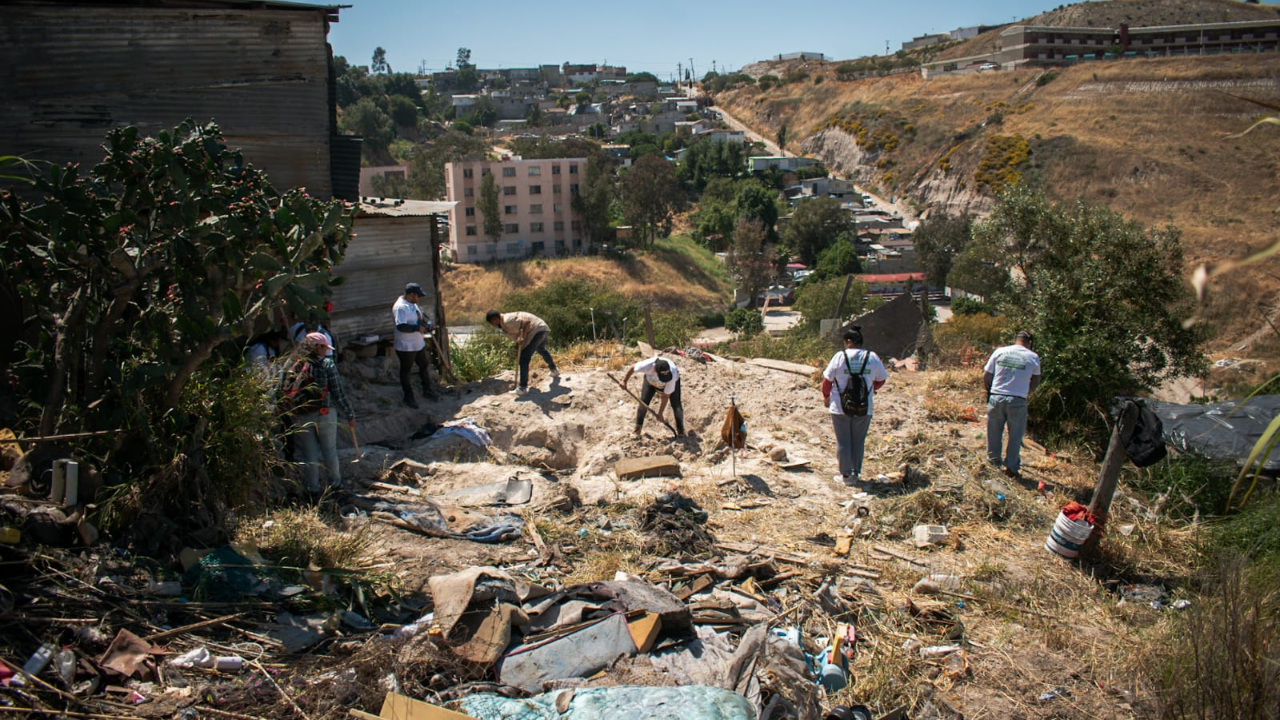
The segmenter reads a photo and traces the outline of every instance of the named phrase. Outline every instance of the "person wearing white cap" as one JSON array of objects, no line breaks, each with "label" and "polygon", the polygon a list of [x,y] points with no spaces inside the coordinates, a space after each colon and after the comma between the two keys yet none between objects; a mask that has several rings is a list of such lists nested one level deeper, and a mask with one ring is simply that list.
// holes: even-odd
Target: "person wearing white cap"
[{"label": "person wearing white cap", "polygon": [[394,325],[394,348],[399,359],[400,375],[404,404],[411,408],[418,408],[411,384],[412,368],[417,365],[423,395],[430,401],[438,397],[431,384],[425,338],[433,331],[433,324],[417,304],[425,295],[420,284],[411,282],[406,285],[404,293],[393,305]]},{"label": "person wearing white cap", "polygon": [[279,398],[281,409],[293,415],[297,442],[301,456],[305,489],[311,493],[321,492],[320,473],[321,464],[325,468],[328,478],[327,486],[332,488],[341,486],[341,475],[337,452],[337,432],[338,422],[334,412],[335,408],[342,412],[353,431],[356,423],[354,410],[346,394],[333,358],[324,354],[333,347],[323,333],[313,332],[304,336],[299,346],[299,357],[285,374]]}]

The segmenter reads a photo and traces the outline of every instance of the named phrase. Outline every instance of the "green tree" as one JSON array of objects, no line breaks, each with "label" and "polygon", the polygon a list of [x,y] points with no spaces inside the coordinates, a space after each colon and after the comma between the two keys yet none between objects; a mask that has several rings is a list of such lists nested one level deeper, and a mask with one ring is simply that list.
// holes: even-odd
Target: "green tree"
[{"label": "green tree", "polygon": [[636,83],[649,82],[656,84],[660,84],[658,78],[650,72],[630,73],[626,78],[626,82],[630,84]]},{"label": "green tree", "polygon": [[610,224],[610,208],[616,196],[612,165],[601,153],[597,152],[588,159],[580,191],[572,198],[572,206],[581,218],[583,232],[588,242],[597,241],[603,238]]},{"label": "green tree", "polygon": [[608,129],[603,122],[593,122],[586,129],[586,136],[596,139],[603,139],[608,137]]},{"label": "green tree", "polygon": [[470,65],[456,69],[454,77],[454,89],[461,93],[468,93],[475,92],[481,86],[481,80],[478,72],[475,66]]},{"label": "green tree", "polygon": [[679,167],[679,174],[683,182],[695,193],[701,192],[710,180],[717,177],[735,178],[744,173],[746,159],[744,147],[740,144],[723,142],[711,142],[705,139],[696,141],[688,145]]},{"label": "green tree", "polygon": [[592,100],[592,96],[590,92],[584,91],[579,91],[574,97],[576,105],[580,108],[584,107],[590,104]]},{"label": "green tree", "polygon": [[471,107],[464,119],[474,126],[480,126],[491,127],[496,123],[498,116],[496,107],[491,99],[487,96],[481,96]]},{"label": "green tree", "polygon": [[386,53],[385,49],[381,47],[377,47],[373,53],[370,68],[372,73],[377,74],[387,74],[392,72],[391,67],[386,59]]},{"label": "green tree", "polygon": [[657,156],[645,156],[638,159],[622,177],[620,183],[620,197],[625,221],[633,227],[635,237],[643,247],[650,245],[656,238],[669,236],[672,229],[673,216],[683,203],[683,194],[671,163]]},{"label": "green tree", "polygon": [[528,112],[526,116],[526,121],[529,127],[541,127],[544,121],[544,113],[538,104],[535,102],[530,104]]},{"label": "green tree", "polygon": [[1042,355],[1043,381],[1033,400],[1044,417],[1096,424],[1116,396],[1149,390],[1171,375],[1197,375],[1205,370],[1201,326],[1184,326],[1183,319],[1191,316],[1194,295],[1182,276],[1183,257],[1180,233],[1172,226],[1149,230],[1107,208],[1077,202],[1060,206],[1052,204],[1039,192],[1016,186],[1001,195],[991,215],[975,228],[975,238],[1004,250],[1003,258],[1019,279],[1011,294],[1010,310],[1036,333],[1036,350]]},{"label": "green tree", "polygon": [[749,296],[750,305],[754,306],[763,292],[767,289],[774,275],[774,261],[775,251],[773,245],[768,242],[768,233],[764,226],[758,219],[741,218],[737,223],[734,232],[734,240],[727,254],[726,263],[740,288]]},{"label": "green tree", "polygon": [[694,230],[692,235],[706,247],[714,252],[724,251],[732,241],[734,228],[737,221],[737,214],[732,204],[717,198],[703,197],[693,217]]},{"label": "green tree", "polygon": [[409,99],[400,95],[394,95],[389,98],[390,106],[390,116],[396,125],[401,127],[416,128],[420,113],[419,108]]},{"label": "green tree", "polygon": [[[226,408],[215,407],[214,390],[223,389],[242,362],[232,340],[245,337],[287,309],[305,318],[312,309],[322,315],[332,267],[341,261],[350,236],[351,214],[341,201],[319,202],[300,190],[276,191],[263,174],[228,147],[216,125],[198,125],[190,119],[149,139],[132,126],[107,133],[103,161],[82,175],[73,165],[38,178],[25,198],[6,193],[0,203],[0,278],[23,299],[22,358],[4,380],[19,402],[16,431],[42,435],[109,429],[117,433],[81,442],[77,449],[120,482],[144,481],[148,484],[117,496],[119,509],[144,496],[150,511],[182,520],[197,515],[216,522],[238,493],[261,488],[267,480],[266,455],[224,473],[241,452],[263,444],[260,435],[272,432],[269,418],[252,427],[236,427]],[[243,432],[242,441],[219,447],[229,436]]]},{"label": "green tree", "polygon": [[857,274],[861,272],[861,263],[851,234],[843,233],[827,248],[820,253],[811,278],[818,281],[836,278],[843,278],[851,274]]},{"label": "green tree", "polygon": [[456,127],[460,123],[456,124],[429,144],[418,146],[410,157],[407,184],[402,193],[387,193],[387,196],[404,197],[409,199],[430,200],[444,199],[445,191],[444,168],[446,163],[467,160],[486,160],[491,145],[482,138],[472,136]]},{"label": "green tree", "polygon": [[841,207],[839,201],[829,198],[817,198],[799,203],[785,229],[783,241],[789,252],[798,257],[801,262],[811,266],[816,262],[818,254],[828,247],[842,234],[853,234],[854,230],[852,215]]},{"label": "green tree", "polygon": [[987,241],[972,241],[953,259],[945,284],[985,298],[989,302],[997,303],[1011,291],[1012,285],[1010,280],[1009,269],[1003,258],[1004,247]]},{"label": "green tree", "polygon": [[853,315],[860,313],[864,309],[867,295],[867,284],[856,280],[851,285],[842,313],[843,317],[836,318],[837,311],[846,280],[843,276],[817,280],[811,275],[796,289],[793,310],[800,312],[804,331],[817,332],[823,319],[838,319],[842,321]]},{"label": "green tree", "polygon": [[499,190],[493,173],[487,172],[482,175],[476,205],[483,218],[483,229],[490,242],[496,243],[500,240],[504,229],[500,209]]},{"label": "green tree", "polygon": [[939,288],[947,283],[953,262],[957,255],[963,251],[970,241],[971,233],[971,220],[967,215],[953,216],[938,214],[923,221],[912,234],[915,251],[926,274],[928,284]]},{"label": "green tree", "polygon": [[735,210],[739,219],[753,220],[759,222],[765,230],[768,242],[772,242],[776,237],[776,226],[778,215],[778,210],[775,194],[758,183],[751,182],[739,185],[734,201]]},{"label": "green tree", "polygon": [[471,49],[464,47],[459,47],[456,56],[456,66],[459,70],[465,67],[473,67],[470,61],[471,59]]},{"label": "green tree", "polygon": [[788,137],[788,125],[784,120],[777,131],[776,138],[777,144],[780,150],[785,150],[786,144]]},{"label": "green tree", "polygon": [[371,97],[363,97],[343,112],[340,123],[341,129],[345,132],[362,136],[365,144],[375,151],[385,151],[396,135],[392,119],[384,112]]}]

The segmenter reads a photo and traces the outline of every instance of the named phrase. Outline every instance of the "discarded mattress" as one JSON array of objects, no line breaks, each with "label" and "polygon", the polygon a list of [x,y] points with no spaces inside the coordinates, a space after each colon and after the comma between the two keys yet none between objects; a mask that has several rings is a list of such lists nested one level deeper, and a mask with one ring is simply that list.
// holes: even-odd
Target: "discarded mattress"
[{"label": "discarded mattress", "polygon": [[[1245,401],[1230,401],[1203,405],[1191,404],[1186,405],[1151,401],[1145,401],[1161,420],[1166,441],[1182,452],[1191,452],[1216,460],[1220,460],[1242,465],[1269,424],[1280,412],[1280,395],[1259,395]],[[1273,475],[1280,472],[1280,454],[1274,453],[1262,464],[1263,471]]]},{"label": "discarded mattress", "polygon": [[457,702],[458,709],[480,720],[616,720],[620,718],[631,720],[755,720],[756,712],[744,698],[732,692],[717,688],[701,686],[664,687],[616,686],[551,692],[525,699],[513,699],[493,694],[480,694],[468,696]]}]

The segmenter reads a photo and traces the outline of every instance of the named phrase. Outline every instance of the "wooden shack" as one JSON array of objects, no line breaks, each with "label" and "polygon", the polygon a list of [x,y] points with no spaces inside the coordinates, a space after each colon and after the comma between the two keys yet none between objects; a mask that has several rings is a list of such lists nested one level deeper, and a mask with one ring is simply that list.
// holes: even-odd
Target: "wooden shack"
[{"label": "wooden shack", "polygon": [[[394,328],[392,306],[408,282],[418,282],[427,294],[419,304],[437,325],[443,326],[445,317],[439,287],[439,246],[448,234],[443,226],[454,203],[366,198],[360,202],[354,225],[355,236],[349,244],[342,264],[334,269],[333,274],[343,278],[343,282],[333,288],[329,327],[342,346],[378,344],[390,338]],[[441,331],[441,338],[447,348],[447,339]]]},{"label": "wooden shack", "polygon": [[358,198],[359,138],[338,136],[327,40],[328,25],[337,20],[339,7],[284,2],[231,0],[0,0],[0,153],[60,164],[76,162],[89,167],[100,160],[107,130],[133,124],[148,136],[172,128],[190,116],[198,122],[216,121],[232,146],[243,150],[247,160],[265,171],[277,188],[304,187],[319,198],[338,197],[353,201]]}]

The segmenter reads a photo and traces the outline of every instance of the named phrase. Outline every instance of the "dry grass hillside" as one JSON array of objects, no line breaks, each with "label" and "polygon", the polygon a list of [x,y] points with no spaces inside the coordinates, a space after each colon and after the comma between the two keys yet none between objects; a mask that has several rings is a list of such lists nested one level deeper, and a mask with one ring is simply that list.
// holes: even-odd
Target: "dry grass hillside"
[{"label": "dry grass hillside", "polygon": [[[829,65],[807,63],[809,74],[824,81],[787,84],[765,93],[754,87],[721,94],[715,101],[763,134],[771,137],[784,121],[794,139],[787,149],[819,157],[836,170],[888,196],[900,195],[934,211],[982,213],[990,208],[995,190],[1010,182],[1034,183],[1055,197],[1105,204],[1147,225],[1173,223],[1184,232],[1188,273],[1196,264],[1240,256],[1274,241],[1280,228],[1280,133],[1272,125],[1238,136],[1266,111],[1235,96],[1280,103],[1280,64],[1273,54],[1090,63],[1051,71],[1035,69],[922,79],[917,73],[848,82],[837,81]],[[1213,323],[1219,349],[1232,349],[1265,325],[1257,304],[1273,315],[1280,274],[1263,266],[1237,275],[1211,295],[1205,316]]]},{"label": "dry grass hillside", "polygon": [[556,280],[586,280],[632,297],[648,300],[661,309],[687,309],[707,312],[725,309],[733,288],[721,263],[712,255],[685,238],[660,240],[653,249],[618,259],[599,257],[580,257],[482,265],[455,265],[443,274],[442,281],[449,324],[466,324],[482,322],[487,309],[502,309],[503,300],[513,291],[537,288]]}]

